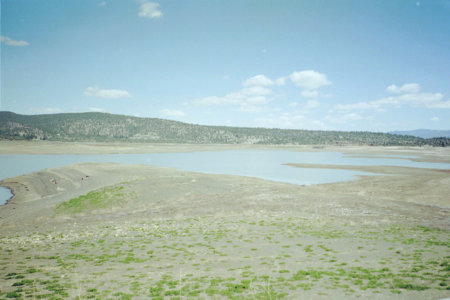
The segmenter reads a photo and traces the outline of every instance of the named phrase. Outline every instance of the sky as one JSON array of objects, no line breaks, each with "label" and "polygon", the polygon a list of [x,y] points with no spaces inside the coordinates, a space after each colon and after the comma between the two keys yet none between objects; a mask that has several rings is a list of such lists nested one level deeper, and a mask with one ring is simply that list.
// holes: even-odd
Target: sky
[{"label": "sky", "polygon": [[393,130],[432,129],[450,129],[450,0],[285,0],[281,1],[253,0],[152,1],[143,0],[1,0],[1,110],[24,114],[39,114],[73,112],[102,112],[168,119],[196,124],[301,129],[387,132]]}]

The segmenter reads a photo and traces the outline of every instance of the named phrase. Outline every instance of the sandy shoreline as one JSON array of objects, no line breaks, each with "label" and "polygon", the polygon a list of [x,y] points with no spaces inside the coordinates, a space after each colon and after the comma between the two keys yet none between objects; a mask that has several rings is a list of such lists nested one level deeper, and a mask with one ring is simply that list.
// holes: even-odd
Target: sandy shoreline
[{"label": "sandy shoreline", "polygon": [[[448,171],[397,167],[380,167],[291,164],[291,167],[339,168],[371,172],[376,176],[361,176],[355,181],[305,186],[274,182],[254,178],[224,175],[211,175],[143,165],[125,165],[109,163],[85,163],[42,171],[4,180],[0,184],[10,187],[17,195],[0,210],[0,269],[5,274],[13,274],[0,283],[0,296],[15,292],[41,295],[49,292],[56,296],[54,285],[64,298],[84,297],[120,298],[120,293],[139,299],[160,296],[180,295],[184,298],[243,298],[380,299],[434,299],[450,297],[449,287],[448,253],[450,222],[450,176]],[[448,149],[428,148],[423,149],[352,147],[319,149],[311,147],[184,145],[125,145],[117,151],[206,151],[230,149],[288,149],[296,151],[339,151],[355,155],[415,155],[426,161],[449,162],[450,153]],[[58,153],[112,153],[116,146],[60,144],[53,151]],[[51,153],[52,144],[32,144],[20,153]],[[18,144],[0,144],[0,153],[10,153]]]},{"label": "sandy shoreline", "polygon": [[449,148],[434,147],[400,147],[395,146],[389,147],[358,146],[302,145],[263,145],[225,144],[221,145],[213,144],[156,144],[134,143],[94,143],[64,142],[34,141],[0,141],[0,154],[135,154],[156,153],[179,152],[208,151],[239,150],[243,150],[247,149],[254,150],[280,150],[303,151],[307,152],[328,151],[340,152],[359,157],[370,157],[388,155],[411,156],[418,156],[418,161],[439,162],[450,163],[450,152]]}]

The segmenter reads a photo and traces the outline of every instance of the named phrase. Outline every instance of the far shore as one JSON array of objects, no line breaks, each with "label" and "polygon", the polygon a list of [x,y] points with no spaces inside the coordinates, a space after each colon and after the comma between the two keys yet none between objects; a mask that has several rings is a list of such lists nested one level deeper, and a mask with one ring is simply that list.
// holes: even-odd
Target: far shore
[{"label": "far shore", "polygon": [[417,161],[439,162],[450,163],[450,147],[432,147],[428,146],[420,147],[391,146],[387,147],[377,146],[351,145],[333,146],[335,145],[266,145],[244,144],[181,144],[159,143],[112,143],[90,142],[64,142],[42,141],[16,141],[0,140],[0,155],[5,154],[134,154],[157,153],[180,152],[211,151],[242,150],[246,149],[255,150],[278,150],[301,151],[330,151],[341,152],[357,156],[378,156],[389,155],[416,156]]}]

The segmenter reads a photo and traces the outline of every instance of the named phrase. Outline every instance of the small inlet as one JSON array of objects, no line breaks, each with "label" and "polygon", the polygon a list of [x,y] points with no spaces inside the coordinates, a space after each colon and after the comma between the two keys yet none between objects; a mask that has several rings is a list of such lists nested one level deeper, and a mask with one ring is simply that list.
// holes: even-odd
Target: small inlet
[{"label": "small inlet", "polygon": [[10,189],[4,187],[0,187],[0,205],[5,205],[13,196],[12,191],[11,193]]}]

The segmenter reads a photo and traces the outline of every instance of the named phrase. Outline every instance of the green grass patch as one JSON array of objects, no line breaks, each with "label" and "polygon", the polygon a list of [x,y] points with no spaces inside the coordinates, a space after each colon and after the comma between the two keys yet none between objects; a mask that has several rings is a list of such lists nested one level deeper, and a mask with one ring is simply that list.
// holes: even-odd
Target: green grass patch
[{"label": "green grass patch", "polygon": [[104,209],[113,207],[125,200],[124,186],[114,186],[112,187],[107,187],[92,191],[86,194],[62,203],[56,207],[56,212],[61,214],[68,213],[80,213],[88,211],[95,209]]}]

